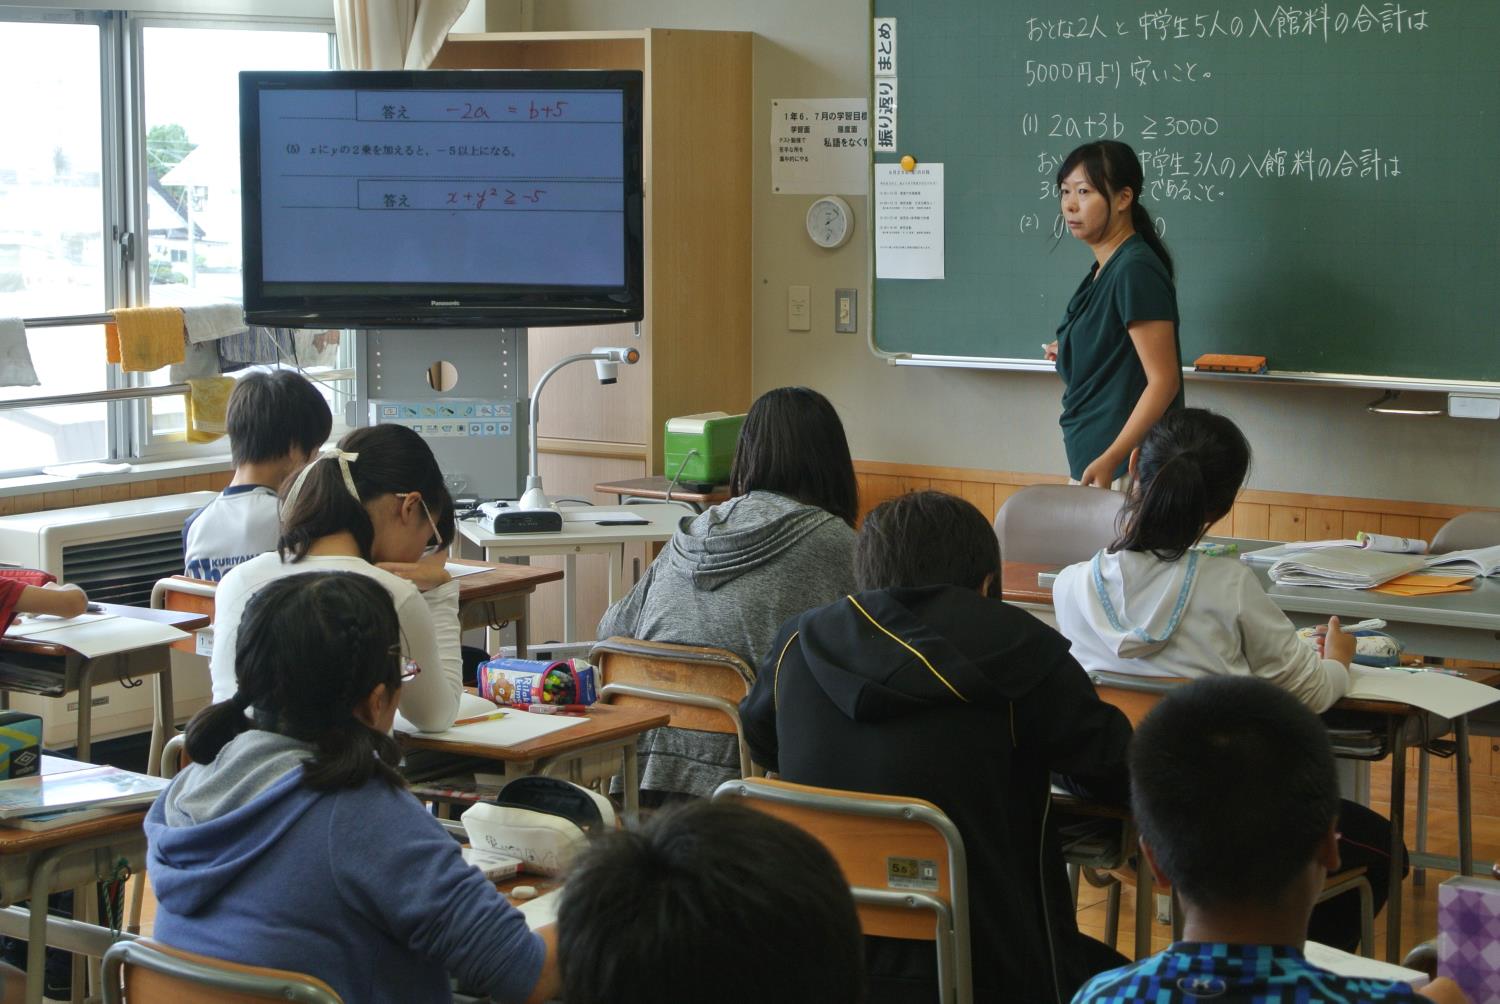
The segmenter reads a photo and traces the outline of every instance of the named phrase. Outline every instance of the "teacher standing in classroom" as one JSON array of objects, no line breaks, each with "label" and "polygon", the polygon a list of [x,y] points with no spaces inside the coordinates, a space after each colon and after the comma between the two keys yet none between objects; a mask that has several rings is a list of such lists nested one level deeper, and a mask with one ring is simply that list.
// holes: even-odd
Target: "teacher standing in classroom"
[{"label": "teacher standing in classroom", "polygon": [[1044,347],[1048,359],[1054,359],[1065,386],[1060,422],[1072,481],[1110,488],[1126,473],[1130,454],[1165,411],[1184,406],[1173,262],[1140,201],[1144,173],[1135,152],[1123,142],[1101,141],[1078,147],[1064,160],[1056,175],[1061,211],[1069,232],[1090,247],[1096,260],[1068,304],[1055,341]]}]

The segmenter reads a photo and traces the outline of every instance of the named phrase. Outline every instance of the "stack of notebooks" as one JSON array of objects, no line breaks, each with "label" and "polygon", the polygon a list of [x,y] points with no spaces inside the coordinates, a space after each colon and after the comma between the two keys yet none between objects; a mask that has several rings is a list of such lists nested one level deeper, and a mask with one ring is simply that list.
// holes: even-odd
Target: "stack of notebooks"
[{"label": "stack of notebooks", "polygon": [[44,756],[41,774],[0,781],[0,826],[31,831],[41,831],[148,806],[169,783],[166,779],[151,777],[122,769]]},{"label": "stack of notebooks", "polygon": [[1355,548],[1339,548],[1289,554],[1274,563],[1269,570],[1271,581],[1284,586],[1317,586],[1347,589],[1371,589],[1397,577],[1409,574],[1425,567],[1426,559],[1420,554],[1398,554]]}]

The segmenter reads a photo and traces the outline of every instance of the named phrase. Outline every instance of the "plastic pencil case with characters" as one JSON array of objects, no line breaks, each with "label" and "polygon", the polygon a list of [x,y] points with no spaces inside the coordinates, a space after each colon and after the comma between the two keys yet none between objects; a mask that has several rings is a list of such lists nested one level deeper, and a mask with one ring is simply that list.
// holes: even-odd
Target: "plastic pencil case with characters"
[{"label": "plastic pencil case with characters", "polygon": [[[1367,630],[1350,632],[1356,639],[1356,649],[1352,662],[1359,665],[1375,667],[1393,667],[1400,664],[1400,657],[1404,650],[1403,644],[1394,636],[1382,631]],[[1316,628],[1309,627],[1298,630],[1298,634],[1309,646],[1314,644]]]}]

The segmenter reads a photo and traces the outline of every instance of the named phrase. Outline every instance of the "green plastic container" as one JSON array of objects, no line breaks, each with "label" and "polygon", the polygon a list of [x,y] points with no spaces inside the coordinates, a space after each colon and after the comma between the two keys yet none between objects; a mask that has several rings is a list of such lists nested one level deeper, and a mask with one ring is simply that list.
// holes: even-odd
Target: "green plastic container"
[{"label": "green plastic container", "polygon": [[739,433],[745,419],[745,414],[729,415],[719,411],[669,419],[665,424],[663,445],[664,475],[677,481],[719,484],[727,482]]}]

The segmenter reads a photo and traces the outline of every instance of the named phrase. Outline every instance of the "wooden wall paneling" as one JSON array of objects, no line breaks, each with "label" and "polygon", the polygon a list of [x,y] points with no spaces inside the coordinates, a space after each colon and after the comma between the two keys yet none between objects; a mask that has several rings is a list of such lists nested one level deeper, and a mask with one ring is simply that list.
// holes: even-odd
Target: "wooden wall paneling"
[{"label": "wooden wall paneling", "polygon": [[1268,539],[1269,506],[1257,503],[1239,502],[1233,506],[1234,532],[1236,537],[1255,539]]},{"label": "wooden wall paneling", "polygon": [[1304,539],[1311,540],[1319,540],[1340,539],[1343,534],[1343,513],[1338,510],[1307,508],[1306,513],[1306,535]]},{"label": "wooden wall paneling", "polygon": [[526,38],[478,34],[450,36],[432,63],[432,68],[479,69],[492,68],[540,69],[598,68],[609,69],[644,69],[644,32],[579,33],[535,33]]},{"label": "wooden wall paneling", "polygon": [[1304,508],[1285,506],[1268,506],[1268,539],[1279,541],[1297,541],[1306,540],[1306,512]]},{"label": "wooden wall paneling", "polygon": [[1381,533],[1403,537],[1417,537],[1420,533],[1420,517],[1396,514],[1383,514],[1380,519]]},{"label": "wooden wall paneling", "polygon": [[20,514],[42,511],[43,498],[42,494],[15,495],[13,503],[13,513]]},{"label": "wooden wall paneling", "polygon": [[1362,511],[1347,511],[1343,512],[1343,532],[1340,536],[1347,538],[1356,537],[1359,532],[1380,532],[1381,514]]},{"label": "wooden wall paneling", "polygon": [[1209,535],[1218,536],[1234,536],[1234,518],[1233,509],[1231,512],[1218,521],[1212,524],[1207,532]]},{"label": "wooden wall paneling", "polygon": [[132,497],[129,484],[124,484],[101,485],[101,500],[105,502],[122,501]]},{"label": "wooden wall paneling", "polygon": [[1024,486],[1005,484],[986,485],[979,482],[966,482],[965,498],[972,502],[993,521],[1003,503]]},{"label": "wooden wall paneling", "polygon": [[73,504],[78,506],[98,504],[102,501],[102,493],[100,487],[91,487],[75,489]]},{"label": "wooden wall paneling", "polygon": [[952,479],[930,479],[927,486],[930,490],[942,492],[962,498],[964,482]]},{"label": "wooden wall paneling", "polygon": [[898,479],[900,494],[906,494],[915,491],[929,490],[932,485],[931,479],[918,477],[903,477]]},{"label": "wooden wall paneling", "polygon": [[861,516],[882,502],[899,496],[902,492],[899,478],[887,475],[856,475],[858,491],[859,511]]},{"label": "wooden wall paneling", "polygon": [[1419,517],[1418,536],[1422,539],[1431,542],[1436,534],[1448,520],[1448,518],[1430,517]]},{"label": "wooden wall paneling", "polygon": [[546,369],[567,355],[586,353],[599,346],[636,346],[643,352],[640,364],[618,366],[617,384],[600,385],[593,363],[577,362],[555,373],[541,395],[540,433],[547,438],[644,444],[647,439],[652,360],[649,348],[635,337],[633,324],[616,324],[565,328],[540,328],[529,331],[527,345],[528,371],[526,395]]}]

